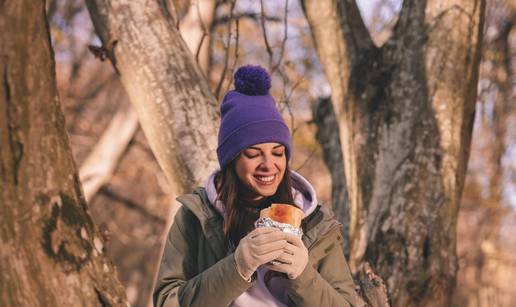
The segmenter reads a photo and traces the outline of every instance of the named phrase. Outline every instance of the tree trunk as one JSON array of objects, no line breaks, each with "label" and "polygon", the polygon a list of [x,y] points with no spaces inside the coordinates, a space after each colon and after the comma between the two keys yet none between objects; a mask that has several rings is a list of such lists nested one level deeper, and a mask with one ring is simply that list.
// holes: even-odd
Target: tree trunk
[{"label": "tree trunk", "polygon": [[[96,31],[108,53],[132,104],[138,113],[139,121],[150,146],[170,184],[172,200],[178,195],[190,192],[204,181],[218,166],[216,157],[217,131],[219,120],[218,105],[192,55],[176,27],[176,21],[169,12],[174,11],[172,1],[144,0],[123,1],[119,0],[87,0],[86,3]],[[167,217],[162,239],[164,241],[178,208],[176,201],[173,201],[170,212]]]},{"label": "tree trunk", "polygon": [[332,207],[337,219],[343,224],[342,234],[343,233],[342,247],[347,258],[349,256],[349,239],[347,235],[349,232],[349,212],[348,197],[345,178],[343,153],[341,149],[339,130],[338,123],[330,98],[319,98],[312,106],[313,120],[317,127],[316,138],[321,145],[323,150],[323,157],[331,176],[332,182]]},{"label": "tree trunk", "polygon": [[72,155],[56,88],[54,55],[50,45],[49,29],[45,17],[45,1],[3,1],[0,5],[0,112],[0,239],[0,306],[127,306],[124,289],[117,280],[115,268],[105,255],[104,245],[99,231],[90,218],[82,192],[76,167]]},{"label": "tree trunk", "polygon": [[189,192],[196,186],[202,183],[217,166],[215,151],[217,143],[216,135],[218,120],[217,103],[195,61],[175,26],[175,21],[161,1],[148,0],[123,1],[119,0],[87,0],[87,5],[97,33],[100,37],[139,117],[139,121],[159,164],[164,171],[171,185],[173,196]]},{"label": "tree trunk", "polygon": [[304,0],[303,5],[324,70],[332,88],[332,99],[338,120],[350,203],[350,264],[355,271],[364,260],[370,262],[374,270],[386,280],[393,306],[448,306],[454,289],[457,269],[456,248],[456,219],[468,160],[475,107],[485,0],[423,0],[405,1],[392,35],[382,47],[375,47],[354,1]]}]

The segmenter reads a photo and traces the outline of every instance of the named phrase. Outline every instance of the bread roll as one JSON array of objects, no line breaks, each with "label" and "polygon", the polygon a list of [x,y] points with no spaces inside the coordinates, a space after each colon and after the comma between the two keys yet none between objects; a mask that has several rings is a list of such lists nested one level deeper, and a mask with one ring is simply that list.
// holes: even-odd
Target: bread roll
[{"label": "bread roll", "polygon": [[275,221],[282,223],[286,223],[291,225],[297,228],[300,228],[302,220],[304,216],[304,212],[299,208],[292,205],[274,203],[268,208],[264,209],[260,211],[260,217],[268,217]]}]

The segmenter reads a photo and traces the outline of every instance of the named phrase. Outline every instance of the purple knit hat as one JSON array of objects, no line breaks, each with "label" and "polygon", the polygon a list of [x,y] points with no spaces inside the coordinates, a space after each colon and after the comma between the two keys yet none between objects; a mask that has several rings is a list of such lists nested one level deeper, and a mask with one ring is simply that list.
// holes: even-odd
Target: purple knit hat
[{"label": "purple knit hat", "polygon": [[221,123],[218,138],[217,155],[221,169],[231,162],[241,151],[250,146],[261,143],[276,142],[285,145],[287,160],[290,156],[291,140],[290,132],[276,106],[274,99],[269,93],[271,82],[270,76],[265,69],[260,66],[247,65],[239,68],[234,75],[235,90],[229,91],[225,96],[221,104]]}]

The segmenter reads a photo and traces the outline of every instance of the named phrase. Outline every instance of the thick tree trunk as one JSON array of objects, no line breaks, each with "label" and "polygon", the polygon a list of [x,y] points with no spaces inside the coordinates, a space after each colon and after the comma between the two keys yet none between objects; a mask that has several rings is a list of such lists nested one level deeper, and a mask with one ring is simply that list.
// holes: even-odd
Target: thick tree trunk
[{"label": "thick tree trunk", "polygon": [[324,70],[332,88],[332,100],[338,117],[350,204],[350,237],[351,245],[350,264],[355,270],[365,259],[386,280],[393,306],[448,306],[454,288],[457,268],[456,249],[456,218],[468,160],[475,105],[485,0],[426,0],[404,1],[398,22],[389,40],[380,49],[373,44],[354,1],[306,0],[303,4]]},{"label": "thick tree trunk", "polygon": [[87,4],[96,30],[108,52],[132,103],[138,113],[141,126],[158,161],[165,173],[172,187],[172,194],[176,195],[191,191],[194,187],[202,183],[217,166],[215,151],[217,142],[216,135],[218,120],[217,104],[204,78],[188,48],[175,27],[175,22],[162,1],[148,0],[123,1],[119,0],[87,0]]},{"label": "thick tree trunk", "polygon": [[3,1],[0,5],[0,118],[0,272],[0,306],[127,306],[125,291],[117,280],[115,269],[105,255],[101,235],[89,216],[73,159],[56,90],[55,67],[45,15],[44,1]]},{"label": "thick tree trunk", "polygon": [[[200,69],[176,27],[176,21],[169,11],[175,11],[173,7],[166,7],[165,3],[172,6],[172,1],[144,0],[125,1],[119,0],[87,0],[86,2],[95,28],[110,56],[112,63],[119,75],[131,102],[138,114],[139,120],[150,146],[170,184],[172,199],[181,194],[190,192],[204,181],[218,166],[216,158],[217,130],[219,119],[217,104]],[[174,199],[161,240],[165,239],[178,207]]]}]

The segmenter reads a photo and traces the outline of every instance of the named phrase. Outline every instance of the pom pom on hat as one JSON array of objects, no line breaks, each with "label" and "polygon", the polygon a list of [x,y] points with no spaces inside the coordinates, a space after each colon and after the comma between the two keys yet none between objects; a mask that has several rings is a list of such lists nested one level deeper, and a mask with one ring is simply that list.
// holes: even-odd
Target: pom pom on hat
[{"label": "pom pom on hat", "polygon": [[265,95],[269,95],[269,90],[271,86],[271,79],[267,71],[262,67],[258,65],[246,65],[239,68],[234,75],[234,82],[235,90],[240,93],[251,96]]}]

